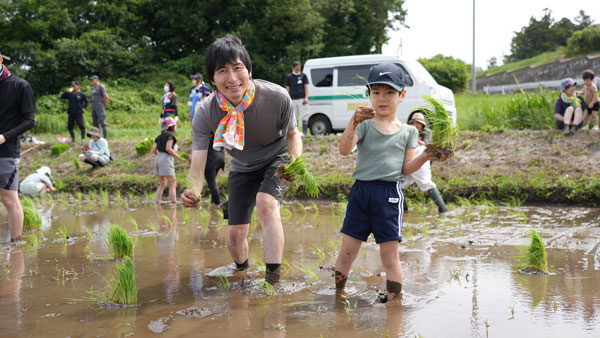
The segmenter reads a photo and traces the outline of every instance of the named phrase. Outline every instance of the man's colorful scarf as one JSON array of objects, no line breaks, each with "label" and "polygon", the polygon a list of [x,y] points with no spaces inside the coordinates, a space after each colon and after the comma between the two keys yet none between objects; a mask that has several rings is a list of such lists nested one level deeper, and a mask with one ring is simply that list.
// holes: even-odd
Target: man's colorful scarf
[{"label": "man's colorful scarf", "polygon": [[560,96],[562,101],[574,107],[575,108],[579,107],[581,104],[580,100],[574,95],[570,97],[564,92],[562,92]]},{"label": "man's colorful scarf", "polygon": [[7,79],[11,76],[11,74],[7,67],[3,65],[0,71],[0,82],[2,82]]},{"label": "man's colorful scarf", "polygon": [[213,146],[214,149],[218,150],[223,147],[229,150],[234,148],[238,150],[243,150],[245,141],[244,111],[250,106],[254,99],[255,91],[255,85],[253,81],[250,81],[249,86],[244,95],[241,102],[235,108],[219,91],[215,91],[216,98],[220,109],[227,112],[227,114],[220,122],[215,134]]}]

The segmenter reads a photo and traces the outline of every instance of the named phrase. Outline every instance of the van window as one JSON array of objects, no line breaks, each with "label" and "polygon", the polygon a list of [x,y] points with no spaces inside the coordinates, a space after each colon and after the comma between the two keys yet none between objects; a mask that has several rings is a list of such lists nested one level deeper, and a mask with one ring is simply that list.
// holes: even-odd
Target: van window
[{"label": "van window", "polygon": [[365,86],[369,73],[370,69],[373,65],[361,65],[357,66],[338,67],[338,86]]},{"label": "van window", "polygon": [[332,86],[333,78],[333,68],[322,68],[318,69],[312,69],[311,72],[311,80],[314,86],[319,87],[330,87]]}]

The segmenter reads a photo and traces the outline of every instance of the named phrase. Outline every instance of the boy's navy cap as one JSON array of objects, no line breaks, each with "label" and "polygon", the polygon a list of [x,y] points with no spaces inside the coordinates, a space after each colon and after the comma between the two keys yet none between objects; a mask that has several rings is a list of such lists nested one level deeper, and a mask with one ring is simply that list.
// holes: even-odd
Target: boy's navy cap
[{"label": "boy's navy cap", "polygon": [[8,61],[10,61],[10,58],[6,56],[0,52],[0,56],[4,59]]},{"label": "boy's navy cap", "polygon": [[72,86],[79,85],[81,84],[77,81],[72,81],[72,85],[71,83]]},{"label": "boy's navy cap", "polygon": [[387,63],[385,64],[379,64],[372,67],[371,68],[368,78],[368,85],[371,86],[375,84],[385,84],[390,86],[400,92],[404,91],[405,84],[405,80],[403,72],[399,64],[391,63]]},{"label": "boy's navy cap", "polygon": [[93,75],[89,77],[89,80],[93,80],[98,79],[100,78],[96,75]]}]

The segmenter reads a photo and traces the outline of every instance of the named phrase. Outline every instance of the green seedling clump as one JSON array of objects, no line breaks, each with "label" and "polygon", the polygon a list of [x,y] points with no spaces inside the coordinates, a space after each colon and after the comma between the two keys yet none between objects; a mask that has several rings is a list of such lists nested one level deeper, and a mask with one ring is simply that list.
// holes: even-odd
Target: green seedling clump
[{"label": "green seedling clump", "polygon": [[189,159],[189,154],[185,153],[186,152],[181,152],[179,155],[180,157],[186,159],[186,160]]},{"label": "green seedling clump", "polygon": [[75,168],[79,170],[81,169],[81,164],[76,156],[73,159],[73,163]]},{"label": "green seedling clump", "polygon": [[538,272],[548,272],[547,261],[547,255],[544,243],[538,233],[533,229],[531,229],[531,244],[527,247],[525,257],[526,259],[527,269]]},{"label": "green seedling clump", "polygon": [[22,207],[24,216],[23,225],[24,230],[30,230],[41,229],[42,223],[42,218],[40,214],[36,210],[32,200],[26,197],[21,200]]},{"label": "green seedling clump", "polygon": [[145,139],[135,144],[136,153],[141,156],[146,155],[152,149],[154,142],[154,140],[150,138],[145,138]]},{"label": "green seedling clump", "polygon": [[457,130],[452,124],[452,122],[447,112],[442,104],[435,99],[426,95],[422,95],[426,102],[426,104],[420,107],[419,110],[424,112],[424,114],[431,128],[432,128],[431,143],[426,146],[426,152],[432,157],[437,159],[446,158],[450,158],[454,155],[458,134]]},{"label": "green seedling clump", "polygon": [[125,257],[123,263],[118,266],[115,273],[111,279],[109,284],[110,286],[110,293],[108,299],[117,304],[136,304],[137,300],[137,288],[136,284],[134,263],[130,257]]},{"label": "green seedling clump", "polygon": [[131,238],[126,231],[117,225],[111,225],[108,234],[108,244],[113,254],[114,258],[131,257],[133,253],[133,246]]},{"label": "green seedling clump", "polygon": [[305,192],[307,193],[309,197],[318,197],[321,188],[318,183],[314,176],[310,173],[306,167],[304,154],[303,154],[294,159],[290,164],[281,164],[277,169],[275,176],[288,180],[288,181],[296,183],[297,179],[303,183]]},{"label": "green seedling clump", "polygon": [[51,147],[51,154],[54,155],[58,155],[63,153],[69,150],[70,148],[66,143],[60,142],[58,143],[57,143]]}]

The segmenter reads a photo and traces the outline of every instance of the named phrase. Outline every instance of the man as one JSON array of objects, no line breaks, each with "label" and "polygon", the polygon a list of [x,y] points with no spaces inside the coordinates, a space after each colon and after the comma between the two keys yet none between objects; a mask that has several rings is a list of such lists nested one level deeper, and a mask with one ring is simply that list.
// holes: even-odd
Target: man
[{"label": "man", "polygon": [[78,81],[73,81],[72,86],[63,93],[60,98],[68,100],[68,123],[67,127],[73,142],[75,142],[74,123],[76,122],[80,130],[81,136],[81,140],[85,142],[85,134],[86,136],[83,114],[85,114],[85,108],[88,106],[89,102],[85,94],[80,91],[80,85]]},{"label": "man", "polygon": [[11,60],[0,53],[0,198],[7,210],[8,216],[8,223],[11,235],[11,241],[19,240],[22,233],[23,223],[23,211],[18,196],[18,166],[20,155],[20,142],[17,136],[34,127],[36,106],[33,90],[27,81],[11,73],[4,64],[4,60],[9,61]]},{"label": "man", "polygon": [[214,148],[227,148],[232,157],[229,178],[229,193],[228,212],[229,226],[228,247],[238,270],[248,269],[248,244],[247,237],[252,213],[256,204],[258,217],[263,227],[264,260],[266,264],[265,280],[273,285],[279,282],[284,243],[284,235],[279,211],[280,201],[287,185],[274,175],[278,166],[287,158],[294,159],[302,153],[302,142],[293,113],[289,96],[283,88],[267,81],[252,79],[252,65],[248,52],[237,37],[228,35],[218,39],[209,46],[205,58],[205,65],[210,81],[216,89],[213,95],[201,103],[192,124],[192,138],[193,142],[192,161],[188,178],[193,184],[193,191],[185,190],[181,200],[188,206],[196,205],[204,184],[204,172],[209,144],[214,140]]},{"label": "man", "polygon": [[191,75],[189,79],[192,79],[193,86],[190,88],[190,92],[188,100],[188,105],[190,108],[189,116],[190,121],[192,120],[198,107],[198,104],[205,98],[212,93],[211,89],[208,85],[203,82],[203,76],[198,73],[197,74]]},{"label": "man", "polygon": [[102,132],[103,138],[107,139],[107,130],[105,110],[108,103],[109,99],[105,86],[99,83],[99,77],[96,75],[94,75],[89,78],[91,83],[91,104],[92,112],[93,126],[100,128],[102,128]]},{"label": "man", "polygon": [[293,71],[287,76],[285,88],[290,95],[296,120],[301,119],[303,134],[306,135],[308,127],[308,97],[309,93],[308,89],[309,83],[308,78],[305,74],[301,72],[301,63],[298,61],[294,61],[292,67]]}]

